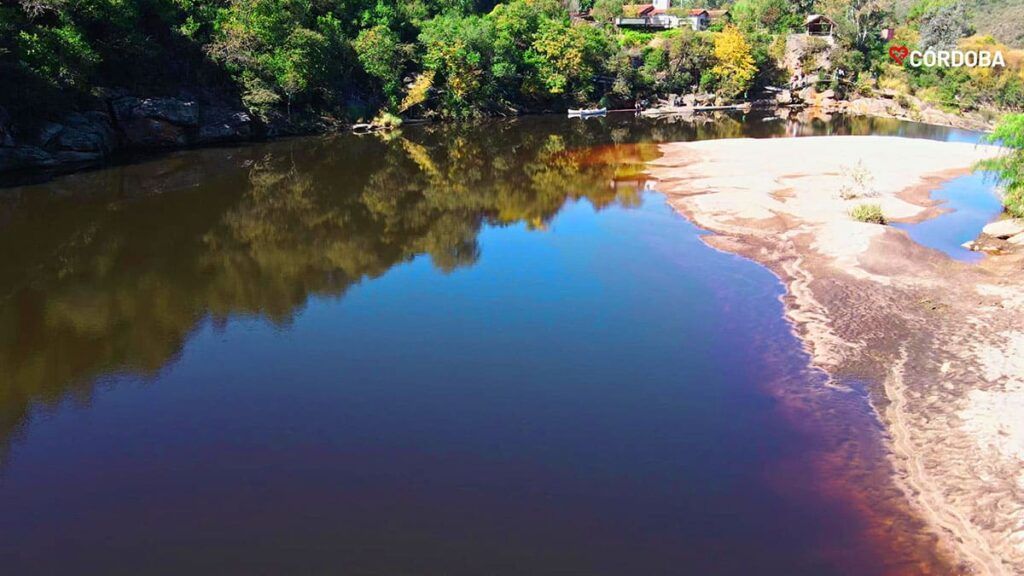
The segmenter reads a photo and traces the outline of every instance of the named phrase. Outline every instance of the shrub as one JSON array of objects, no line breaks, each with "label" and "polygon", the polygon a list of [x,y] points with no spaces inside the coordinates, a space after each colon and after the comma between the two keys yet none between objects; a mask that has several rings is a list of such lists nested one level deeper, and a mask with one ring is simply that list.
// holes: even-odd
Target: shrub
[{"label": "shrub", "polygon": [[983,161],[979,165],[980,169],[990,170],[1003,187],[1004,194],[1003,199],[1005,210],[1015,217],[1024,218],[1024,114],[1015,114],[1004,117],[993,133],[987,138],[989,142],[999,144],[1005,149],[1005,153],[998,157]]},{"label": "shrub", "polygon": [[846,181],[841,185],[839,193],[840,198],[844,200],[848,200],[865,197],[875,197],[879,195],[874,188],[874,177],[860,159],[857,164],[851,167],[845,166],[841,167],[841,171]]},{"label": "shrub", "polygon": [[879,204],[860,204],[852,209],[850,213],[851,217],[858,221],[868,223],[879,224],[883,225],[886,224],[886,219]]}]

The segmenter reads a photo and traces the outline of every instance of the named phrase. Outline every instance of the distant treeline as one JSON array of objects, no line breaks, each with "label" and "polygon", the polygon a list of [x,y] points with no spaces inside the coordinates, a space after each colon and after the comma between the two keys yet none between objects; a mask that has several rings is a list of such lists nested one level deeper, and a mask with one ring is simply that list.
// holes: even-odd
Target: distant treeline
[{"label": "distant treeline", "polygon": [[[332,118],[343,121],[367,120],[382,112],[421,116],[459,117],[561,109],[578,104],[632,105],[634,99],[695,91],[712,92],[724,99],[737,98],[760,86],[784,82],[788,76],[780,67],[787,34],[801,30],[804,15],[815,11],[829,15],[836,21],[838,45],[822,76],[833,75],[838,91],[868,91],[880,85],[921,94],[948,107],[1024,108],[1024,76],[1019,56],[1012,57],[1006,70],[984,76],[971,70],[917,71],[892,66],[879,31],[895,21],[907,22],[897,30],[897,40],[913,45],[955,43],[972,32],[967,8],[951,0],[918,0],[906,14],[897,14],[895,4],[876,0],[740,0],[729,6],[732,18],[703,33],[680,29],[656,33],[616,30],[610,20],[622,11],[622,0],[514,0],[500,3],[490,0],[35,0],[4,0],[0,9],[0,105],[12,116],[38,117],[95,96],[99,89],[118,89],[140,94],[173,94],[184,88],[229,96],[262,118]],[[569,17],[581,9],[591,10],[593,22]],[[993,41],[975,38],[975,44],[998,47]]]}]

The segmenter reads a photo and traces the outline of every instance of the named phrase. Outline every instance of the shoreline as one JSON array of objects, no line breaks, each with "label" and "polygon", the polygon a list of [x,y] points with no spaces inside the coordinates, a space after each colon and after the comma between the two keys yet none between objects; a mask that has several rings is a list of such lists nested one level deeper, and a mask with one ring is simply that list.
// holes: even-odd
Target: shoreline
[{"label": "shoreline", "polygon": [[958,262],[913,242],[903,230],[852,221],[845,213],[852,202],[825,191],[839,189],[843,182],[842,167],[860,160],[874,174],[879,196],[868,199],[900,221],[921,221],[942,210],[928,196],[942,182],[969,171],[974,162],[995,152],[991,147],[877,136],[831,137],[760,140],[744,139],[664,144],[662,157],[649,164],[649,171],[675,210],[712,233],[704,238],[712,247],[752,259],[773,271],[783,281],[785,314],[816,366],[834,378],[872,381],[869,398],[883,427],[893,478],[912,507],[940,539],[940,549],[958,565],[985,574],[1010,574],[1024,571],[1024,450],[1015,420],[1024,420],[1014,403],[1022,395],[1014,375],[1024,373],[1024,361],[1013,347],[1019,341],[1024,352],[1024,333],[1012,327],[1024,325],[1024,298],[1014,289],[1023,279],[1020,254],[990,256],[977,266]]},{"label": "shoreline", "polygon": [[[158,111],[146,110],[149,115],[118,120],[114,114],[94,115],[85,120],[82,114],[72,114],[65,123],[44,122],[45,139],[41,134],[37,140],[0,142],[0,189],[43,181],[70,174],[156,158],[184,150],[241,146],[283,139],[351,134],[367,135],[390,130],[376,129],[362,130],[363,124],[325,126],[292,130],[259,128],[246,111],[214,106],[210,125],[201,124],[198,119],[191,119],[196,125],[179,125],[167,120],[159,107],[180,107],[184,102],[174,98],[136,99]],[[808,120],[836,115],[888,119],[969,130],[991,130],[992,123],[985,125],[957,122],[958,116],[944,113],[937,122],[935,117],[916,119],[902,113],[891,113],[888,109],[850,106],[783,105],[761,101],[747,101],[740,104],[726,107],[666,108],[653,107],[644,110],[642,115],[649,119],[700,118],[713,113],[758,111],[784,113],[782,117]],[[86,147],[59,148],[66,133],[87,142]],[[555,113],[538,112],[509,117],[483,118],[472,122],[515,119],[528,116],[563,115]],[[432,123],[425,119],[408,119],[395,129]],[[59,147],[47,152],[46,148],[51,145]],[[5,128],[0,125],[0,136]]]}]

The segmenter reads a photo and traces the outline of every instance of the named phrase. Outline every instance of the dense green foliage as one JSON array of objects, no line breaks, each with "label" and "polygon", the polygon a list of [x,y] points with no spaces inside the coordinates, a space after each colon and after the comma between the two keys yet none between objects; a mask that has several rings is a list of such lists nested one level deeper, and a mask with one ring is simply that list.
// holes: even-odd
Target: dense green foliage
[{"label": "dense green foliage", "polygon": [[[0,96],[0,105],[16,116],[37,117],[95,96],[98,89],[123,89],[144,94],[172,94],[186,87],[230,95],[262,118],[291,119],[296,110],[308,117],[333,117],[344,120],[367,119],[382,110],[407,114],[455,117],[553,109],[586,104],[631,105],[636,97],[719,87],[729,97],[741,94],[751,83],[749,56],[741,53],[738,68],[716,57],[710,37],[676,30],[669,34],[634,34],[633,43],[606,21],[589,24],[570,21],[567,4],[554,0],[515,0],[501,3],[467,0],[415,0],[401,3],[378,0],[22,0],[0,7],[0,72],[5,86],[15,87]],[[741,51],[749,49],[741,38],[731,44]],[[621,2],[607,5],[609,12],[621,12]]]},{"label": "dense green foliage", "polygon": [[[892,66],[877,31],[900,16],[893,5],[875,0],[736,0],[729,21],[718,20],[707,33],[680,29],[658,32],[616,29],[609,20],[622,12],[622,0],[595,0],[578,3],[594,9],[595,23],[570,20],[567,0],[411,0],[405,3],[388,0],[16,0],[0,4],[0,105],[14,116],[38,117],[93,97],[102,89],[124,89],[142,94],[179,93],[183,88],[230,96],[264,119],[334,118],[349,121],[372,118],[380,112],[457,117],[560,109],[576,105],[631,106],[636,99],[709,90],[725,100],[747,96],[762,86],[784,84],[789,74],[780,68],[787,35],[801,30],[805,14],[819,11],[835,19],[838,37],[819,73],[841,92],[891,86],[953,108],[993,107],[1024,110],[1024,71],[1016,56],[1004,71],[986,74],[976,70],[906,69]],[[971,30],[971,11],[953,0],[918,0],[904,10],[909,16],[897,39],[909,45],[957,43]],[[723,3],[674,2],[673,13],[694,6],[716,7]],[[982,37],[968,41],[998,46]],[[805,55],[805,65],[817,59],[815,55]]]},{"label": "dense green foliage", "polygon": [[999,145],[1005,149],[1005,153],[999,157],[982,162],[981,168],[993,171],[1003,187],[1004,199],[1004,205],[1008,213],[1016,217],[1024,218],[1024,114],[1006,115],[989,138],[990,141]]}]

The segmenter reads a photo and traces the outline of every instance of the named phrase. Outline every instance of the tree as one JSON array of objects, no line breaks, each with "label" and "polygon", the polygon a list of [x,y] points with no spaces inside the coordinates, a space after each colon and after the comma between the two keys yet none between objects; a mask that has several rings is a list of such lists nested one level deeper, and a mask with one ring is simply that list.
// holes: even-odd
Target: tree
[{"label": "tree", "polygon": [[989,142],[998,144],[1004,148],[1005,153],[998,157],[981,162],[979,168],[992,171],[1004,188],[1004,204],[1006,211],[1015,217],[1024,218],[1024,114],[1012,114],[1004,117],[995,130],[988,138]]},{"label": "tree", "polygon": [[597,22],[605,23],[610,21],[616,17],[622,15],[624,0],[595,0],[591,10],[591,14]]},{"label": "tree", "polygon": [[402,86],[401,81],[403,65],[403,50],[397,34],[384,25],[378,25],[371,28],[365,29],[360,32],[353,44],[357,57],[365,72],[380,82],[382,91],[390,106],[394,107],[400,98]]},{"label": "tree", "polygon": [[920,47],[924,49],[949,50],[956,48],[958,42],[961,38],[969,36],[972,32],[966,7],[962,0],[949,5],[940,7],[926,19],[922,23],[920,29]]},{"label": "tree", "polygon": [[543,22],[527,55],[527,61],[534,67],[541,89],[545,95],[577,102],[586,102],[592,95],[595,76],[609,54],[610,44],[601,29],[585,25],[573,25],[564,19],[548,19]]},{"label": "tree", "polygon": [[788,0],[739,0],[730,10],[734,22],[747,34],[783,34],[797,28],[801,23],[802,19]]},{"label": "tree", "polygon": [[888,19],[892,16],[894,9],[893,0],[818,0],[815,5],[816,11],[829,17],[835,22],[839,38],[862,53],[866,54],[880,42],[878,31],[884,27]]},{"label": "tree", "polygon": [[718,81],[719,91],[722,95],[730,98],[735,97],[748,89],[757,71],[750,46],[741,32],[733,26],[729,26],[715,36],[714,45],[714,55],[716,62],[712,70]]},{"label": "tree", "polygon": [[425,22],[419,40],[423,47],[423,64],[428,71],[434,72],[434,86],[440,89],[443,106],[442,113],[451,116],[463,116],[475,113],[491,105],[491,97],[494,85],[490,74],[493,47],[492,30],[489,21],[478,16],[462,16],[452,11]]}]

